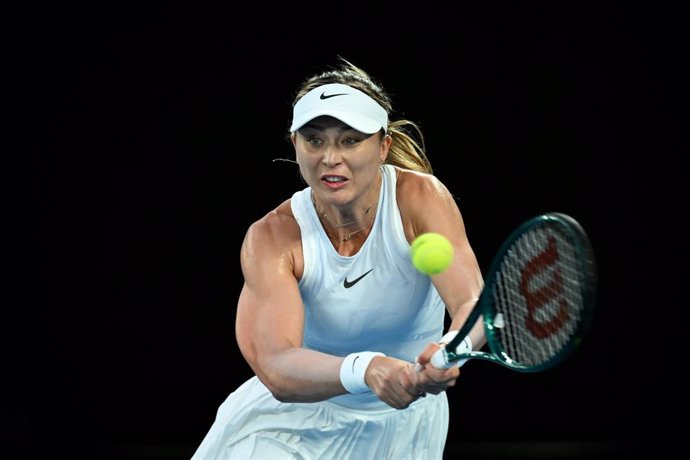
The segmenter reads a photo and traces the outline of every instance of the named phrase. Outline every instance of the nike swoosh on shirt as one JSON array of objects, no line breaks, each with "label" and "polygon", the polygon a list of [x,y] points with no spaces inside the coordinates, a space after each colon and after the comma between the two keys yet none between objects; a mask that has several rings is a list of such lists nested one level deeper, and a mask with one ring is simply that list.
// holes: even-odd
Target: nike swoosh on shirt
[{"label": "nike swoosh on shirt", "polygon": [[347,276],[344,280],[343,285],[345,289],[352,287],[372,271],[373,271],[373,268],[371,269],[360,276],[351,281],[348,281]]}]

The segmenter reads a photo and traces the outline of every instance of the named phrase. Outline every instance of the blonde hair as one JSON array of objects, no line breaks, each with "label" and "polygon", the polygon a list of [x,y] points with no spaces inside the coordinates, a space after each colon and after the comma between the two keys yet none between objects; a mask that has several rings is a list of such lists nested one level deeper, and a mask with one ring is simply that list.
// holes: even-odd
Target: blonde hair
[{"label": "blonde hair", "polygon": [[[432,167],[425,152],[424,138],[420,128],[416,123],[406,119],[391,121],[392,106],[391,99],[381,85],[376,82],[363,70],[343,58],[339,58],[341,62],[339,66],[304,80],[293,101],[293,107],[300,98],[316,87],[331,83],[338,83],[350,86],[363,92],[372,98],[384,108],[389,116],[387,131],[393,140],[385,163],[397,166],[406,169],[433,174]],[[384,136],[383,129],[378,135]]]}]

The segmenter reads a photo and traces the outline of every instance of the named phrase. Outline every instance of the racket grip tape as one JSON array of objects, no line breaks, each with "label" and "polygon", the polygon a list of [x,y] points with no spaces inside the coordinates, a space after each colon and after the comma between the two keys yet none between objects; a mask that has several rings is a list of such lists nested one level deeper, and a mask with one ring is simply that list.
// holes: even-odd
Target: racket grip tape
[{"label": "racket grip tape", "polygon": [[[446,349],[447,345],[454,339],[458,332],[459,331],[450,331],[445,335],[443,336],[439,343],[442,347],[433,354],[430,361],[433,366],[439,369],[446,369],[455,366],[462,366],[468,359],[454,360],[448,360],[449,355]],[[459,343],[453,351],[455,355],[460,354],[472,352],[472,342],[468,334],[460,343]]]}]

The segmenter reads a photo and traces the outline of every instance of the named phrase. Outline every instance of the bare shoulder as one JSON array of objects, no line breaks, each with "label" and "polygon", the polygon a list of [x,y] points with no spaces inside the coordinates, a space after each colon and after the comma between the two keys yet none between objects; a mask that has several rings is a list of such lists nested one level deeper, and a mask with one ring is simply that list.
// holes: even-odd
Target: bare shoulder
[{"label": "bare shoulder", "polygon": [[445,221],[457,225],[461,217],[455,199],[444,183],[432,174],[396,168],[398,176],[397,185],[397,201],[406,235],[410,239],[424,231],[430,231],[433,221]]},{"label": "bare shoulder", "polygon": [[414,212],[436,206],[446,207],[454,199],[447,187],[434,175],[426,173],[396,168],[398,176],[397,185],[397,201],[402,212]]},{"label": "bare shoulder", "polygon": [[414,197],[420,194],[422,197],[443,196],[449,193],[445,185],[435,176],[431,174],[422,172],[396,168],[398,177],[397,184],[398,194],[404,197]]},{"label": "bare shoulder", "polygon": [[294,260],[296,252],[301,252],[300,230],[291,208],[290,198],[249,226],[242,245],[242,260],[249,259],[253,260],[282,259],[283,263],[287,260],[294,266]]}]

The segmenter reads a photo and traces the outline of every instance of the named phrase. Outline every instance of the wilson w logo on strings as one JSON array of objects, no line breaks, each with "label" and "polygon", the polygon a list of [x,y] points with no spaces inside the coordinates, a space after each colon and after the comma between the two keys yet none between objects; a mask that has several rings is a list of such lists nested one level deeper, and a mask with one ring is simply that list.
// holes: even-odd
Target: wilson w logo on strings
[{"label": "wilson w logo on strings", "polygon": [[[527,315],[525,319],[525,325],[532,334],[539,338],[546,338],[562,330],[569,317],[568,307],[564,292],[563,276],[560,269],[558,247],[555,237],[549,235],[545,250],[527,262],[522,271],[519,286],[520,293],[524,296],[526,303]],[[542,309],[547,308],[554,313],[545,317],[540,314]]]},{"label": "wilson w logo on strings", "polygon": [[[558,234],[541,229],[524,234],[510,251],[499,273],[495,293],[498,309],[513,317],[513,327],[524,328],[526,332],[538,339],[561,341],[571,333],[577,321],[573,316],[573,304],[570,298],[573,292],[579,292],[577,272],[571,268],[574,260],[570,244]],[[508,303],[513,303],[512,313],[505,312],[499,305]]]}]

